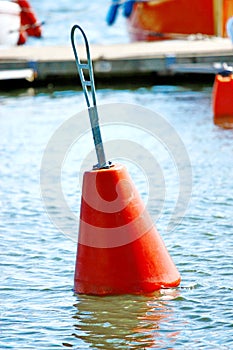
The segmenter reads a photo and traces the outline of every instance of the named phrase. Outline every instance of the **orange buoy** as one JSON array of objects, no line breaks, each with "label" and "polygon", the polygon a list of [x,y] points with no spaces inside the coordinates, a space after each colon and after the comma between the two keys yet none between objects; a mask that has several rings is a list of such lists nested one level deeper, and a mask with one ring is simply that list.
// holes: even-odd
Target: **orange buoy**
[{"label": "orange buoy", "polygon": [[21,31],[20,35],[19,42],[18,44],[22,44],[26,41],[25,37],[25,33],[29,36],[41,37],[42,33],[42,30],[41,25],[38,21],[34,12],[31,6],[27,0],[16,0],[16,1],[21,8]]},{"label": "orange buoy", "polygon": [[216,75],[214,84],[213,89],[213,116],[215,124],[224,128],[233,128],[233,77],[232,68],[225,65],[223,70]]},{"label": "orange buoy", "polygon": [[74,289],[76,293],[92,294],[96,295],[148,293],[164,288],[169,288],[178,286],[181,280],[180,275],[171,258],[138,193],[124,165],[115,165],[107,169],[92,170],[84,173],[82,193],[79,234],[74,283]]},{"label": "orange buoy", "polygon": [[[74,280],[74,291],[78,293],[99,295],[149,293],[162,288],[178,287],[181,277],[173,262],[147,211],[125,167],[121,165],[112,165],[106,161],[99,124],[92,64],[88,42],[85,34],[80,26],[74,25],[71,31],[71,41],[81,82],[88,108],[98,163],[93,170],[84,172],[82,192],[79,233]],[[81,63],[75,46],[74,35],[76,28],[80,31],[83,37],[86,48],[87,64]],[[89,80],[84,77],[83,70],[88,70]]]}]

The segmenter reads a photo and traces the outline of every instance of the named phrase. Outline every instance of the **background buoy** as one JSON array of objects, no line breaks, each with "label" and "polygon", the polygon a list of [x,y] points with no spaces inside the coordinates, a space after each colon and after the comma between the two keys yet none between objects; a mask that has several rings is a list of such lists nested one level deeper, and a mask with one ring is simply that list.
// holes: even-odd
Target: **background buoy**
[{"label": "background buoy", "polygon": [[232,68],[224,64],[223,70],[218,73],[215,77],[212,100],[213,100],[213,116],[215,124],[224,128],[233,128],[233,72]]},{"label": "background buoy", "polygon": [[[84,173],[82,191],[79,232],[74,281],[74,289],[76,293],[100,295],[149,293],[162,288],[169,288],[178,286],[181,279],[180,275],[169,254],[138,193],[124,165],[113,165],[109,162],[106,162],[98,120],[93,71],[88,42],[85,33],[79,26],[75,25],[71,31],[71,41],[81,82],[88,108],[98,163],[92,170]],[[84,39],[87,56],[87,63],[81,63],[78,56],[74,39],[74,35],[76,28],[80,31]],[[85,80],[84,69],[89,71],[89,80]]]}]

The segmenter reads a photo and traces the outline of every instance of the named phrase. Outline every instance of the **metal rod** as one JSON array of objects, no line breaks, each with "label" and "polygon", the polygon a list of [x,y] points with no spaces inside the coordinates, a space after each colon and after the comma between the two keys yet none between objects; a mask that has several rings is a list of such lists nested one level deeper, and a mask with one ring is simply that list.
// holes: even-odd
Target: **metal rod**
[{"label": "metal rod", "polygon": [[[109,161],[107,164],[106,160],[102,140],[99,124],[99,120],[97,107],[96,100],[95,88],[93,70],[88,41],[86,36],[82,28],[78,25],[74,25],[71,30],[71,40],[72,46],[74,53],[76,64],[83,90],[88,109],[94,143],[97,156],[98,164],[96,167],[99,169],[102,168],[109,168]],[[77,28],[80,31],[84,39],[86,51],[87,59],[87,63],[81,63],[78,55],[74,40],[74,35]],[[85,79],[84,70],[88,72],[89,76],[88,80]]]}]

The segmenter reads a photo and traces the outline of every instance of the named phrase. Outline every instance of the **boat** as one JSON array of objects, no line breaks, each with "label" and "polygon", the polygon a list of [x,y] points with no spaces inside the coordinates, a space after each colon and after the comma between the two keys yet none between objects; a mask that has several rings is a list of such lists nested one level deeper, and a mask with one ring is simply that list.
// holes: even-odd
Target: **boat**
[{"label": "boat", "polygon": [[0,2],[0,46],[11,46],[20,45],[24,44],[27,40],[27,36],[42,37],[42,32],[41,23],[39,23],[35,14],[30,4],[27,0],[22,0],[8,1],[4,0]]},{"label": "boat", "polygon": [[107,15],[107,21],[109,25],[114,24],[119,8],[123,7],[123,13],[127,18],[127,22],[129,34],[132,41],[149,41],[169,39],[183,39],[191,36],[199,38],[210,36],[227,37],[226,25],[229,18],[233,16],[233,0],[227,0],[154,0],[148,1],[144,0],[132,1],[123,1],[113,0]]},{"label": "boat", "polygon": [[11,46],[17,45],[18,39],[19,39],[20,23],[20,7],[18,4],[8,1],[0,1],[0,45],[4,45]]}]

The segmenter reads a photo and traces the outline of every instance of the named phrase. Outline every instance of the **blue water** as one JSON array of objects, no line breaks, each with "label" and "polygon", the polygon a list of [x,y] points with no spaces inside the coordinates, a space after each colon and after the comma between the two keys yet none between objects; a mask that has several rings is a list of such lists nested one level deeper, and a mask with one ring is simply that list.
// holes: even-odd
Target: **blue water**
[{"label": "blue water", "polygon": [[[232,279],[233,225],[233,163],[233,130],[224,130],[214,125],[212,120],[211,99],[212,85],[144,86],[142,82],[140,87],[129,89],[118,88],[98,89],[98,103],[126,103],[143,106],[163,116],[180,136],[188,153],[192,169],[192,194],[183,221],[169,233],[167,227],[177,196],[177,180],[171,158],[163,150],[157,155],[165,174],[167,192],[164,209],[155,223],[182,277],[181,286],[175,289],[161,291],[148,296],[113,296],[109,297],[77,296],[73,294],[73,279],[77,244],[56,228],[47,215],[40,193],[40,174],[42,157],[49,140],[59,126],[85,107],[83,94],[73,86],[60,89],[30,89],[0,94],[0,204],[1,208],[0,235],[0,349],[7,349],[212,349],[233,349],[233,283]],[[51,19],[48,24],[48,33],[45,25],[44,44],[66,43],[66,34],[51,30],[53,22],[64,28],[74,21],[74,12],[66,1],[55,3],[33,1],[38,13]],[[86,156],[86,139],[67,157],[62,178],[64,194],[72,211],[78,216],[80,199],[80,186],[77,185],[80,159]],[[120,40],[121,34],[117,37],[101,30],[104,25],[101,20],[106,7],[99,1],[87,6],[83,0],[71,5],[78,12],[82,10],[82,20],[88,27],[92,42],[106,42]],[[136,185],[145,199],[144,178],[132,167],[132,175]],[[138,144],[148,145],[147,140],[142,139],[136,132],[128,136]],[[95,16],[90,12],[96,8]],[[33,41],[31,45],[43,43]]]},{"label": "blue water", "polygon": [[122,15],[121,10],[119,12],[114,25],[109,27],[106,22],[106,15],[111,1],[91,1],[87,3],[85,0],[77,1],[67,0],[61,0],[57,2],[47,1],[39,1],[34,0],[30,2],[34,9],[40,22],[44,22],[43,29],[44,34],[42,39],[38,40],[34,38],[29,38],[28,45],[66,45],[69,40],[70,32],[71,29],[74,24],[78,24],[82,26],[88,36],[88,40],[93,43],[109,44],[113,42],[121,43],[124,42],[129,42],[126,27],[126,22]]}]

